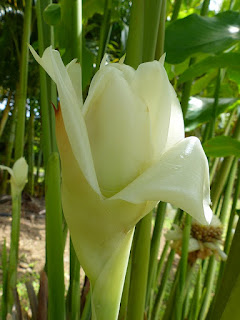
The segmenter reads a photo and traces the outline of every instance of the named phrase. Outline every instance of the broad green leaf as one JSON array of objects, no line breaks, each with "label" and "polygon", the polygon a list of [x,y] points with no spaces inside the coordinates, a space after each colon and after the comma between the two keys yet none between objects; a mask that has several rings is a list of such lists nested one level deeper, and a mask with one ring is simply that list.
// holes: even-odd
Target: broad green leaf
[{"label": "broad green leaf", "polygon": [[60,22],[61,18],[61,6],[59,4],[53,3],[54,4],[49,4],[45,9],[43,13],[43,17],[46,23],[50,25],[56,25]]},{"label": "broad green leaf", "polygon": [[[213,98],[191,97],[189,102],[188,109],[185,120],[185,131],[190,131],[194,129],[201,124],[208,121],[212,118],[214,98]],[[233,105],[233,103],[237,101],[237,99],[233,98],[221,98],[218,103],[217,114],[218,115],[225,111],[225,110]]]},{"label": "broad green leaf", "polygon": [[211,69],[216,68],[222,68],[231,67],[236,68],[240,71],[240,53],[231,52],[229,53],[225,53],[215,56],[210,56],[203,60],[189,67],[179,78],[179,83],[183,83],[194,78],[198,77],[207,72]]},{"label": "broad green leaf", "polygon": [[205,142],[203,145],[204,150],[207,155],[213,157],[225,157],[234,155],[235,156],[240,157],[240,141],[228,136],[219,136],[211,139]]},{"label": "broad green leaf", "polygon": [[239,222],[235,233],[226,265],[225,270],[223,274],[222,281],[212,308],[210,313],[207,318],[207,320],[217,320],[215,319],[223,320],[227,320],[229,319],[234,320],[238,320],[240,317],[240,305],[239,301],[240,293],[240,261],[239,257],[240,247],[240,224]]},{"label": "broad green leaf", "polygon": [[205,53],[215,53],[220,52],[228,48],[240,40],[240,14],[232,11],[225,11],[227,12],[220,13],[214,17],[203,17],[196,14],[193,14],[183,19],[176,20],[167,27],[166,32],[165,50],[166,52],[166,62],[174,64],[184,61],[188,57],[200,52]]}]

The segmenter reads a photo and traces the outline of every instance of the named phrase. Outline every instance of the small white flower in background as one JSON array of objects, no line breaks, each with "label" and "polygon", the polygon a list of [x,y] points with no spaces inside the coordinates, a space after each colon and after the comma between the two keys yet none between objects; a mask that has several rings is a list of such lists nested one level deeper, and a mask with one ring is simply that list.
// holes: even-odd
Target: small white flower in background
[{"label": "small white flower in background", "polygon": [[[192,221],[191,231],[191,235],[189,240],[188,253],[189,251],[188,260],[190,263],[194,263],[198,259],[205,259],[213,254],[214,254],[218,260],[220,258],[225,261],[227,259],[227,255],[222,251],[220,247],[222,244],[222,237],[223,227],[218,217],[214,215],[210,224],[211,225],[201,225],[195,220]],[[177,225],[173,225],[173,230],[169,230],[165,235],[166,240],[172,241],[172,249],[173,247],[180,256],[181,254],[182,241],[183,233],[183,229]]]},{"label": "small white flower in background", "polygon": [[28,165],[24,157],[21,157],[15,162],[12,169],[3,165],[0,165],[0,169],[6,170],[10,173],[11,177],[10,181],[11,183],[12,190],[14,194],[20,194],[22,191],[27,181],[28,171]]}]

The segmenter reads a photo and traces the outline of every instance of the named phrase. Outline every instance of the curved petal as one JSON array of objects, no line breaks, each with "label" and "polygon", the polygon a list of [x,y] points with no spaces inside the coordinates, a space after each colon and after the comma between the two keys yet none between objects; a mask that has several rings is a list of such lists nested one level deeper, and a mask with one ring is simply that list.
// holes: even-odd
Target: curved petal
[{"label": "curved petal", "polygon": [[163,152],[166,144],[168,133],[171,113],[172,97],[171,93],[172,89],[171,84],[170,84],[165,70],[161,62],[158,61],[154,61],[141,64],[136,71],[131,86],[134,91],[142,99],[149,109],[149,113],[151,122],[151,130],[152,142],[154,149],[154,161],[158,160],[160,156]]},{"label": "curved petal", "polygon": [[122,76],[122,72],[112,67],[111,71],[105,72],[102,81],[99,81],[95,87],[94,95],[90,95],[86,100],[87,110],[84,116],[87,129],[98,180],[102,193],[108,197],[118,192],[137,177],[152,164],[152,148],[150,134],[150,124],[149,113],[147,108],[138,96],[133,93],[127,82]]},{"label": "curved petal", "polygon": [[[41,59],[30,45],[30,49],[35,59],[45,70],[53,80],[56,83],[61,103],[61,108],[63,115],[64,123],[69,139],[73,152],[85,177],[93,189],[101,196],[101,194],[98,183],[93,162],[88,136],[86,126],[80,109],[82,101],[79,99],[79,95],[76,94],[76,87],[71,80],[75,79],[79,69],[76,73],[76,65],[72,65],[68,66],[68,72],[62,61],[58,51],[54,50],[50,47],[44,51],[42,58]],[[81,86],[79,89],[81,93]]]},{"label": "curved petal", "polygon": [[77,59],[73,59],[67,66],[66,64],[66,69],[70,78],[72,84],[74,88],[77,98],[79,102],[79,107],[82,107],[83,103],[82,96],[82,89],[81,91],[82,85],[82,74],[81,67],[80,63],[77,63]]},{"label": "curved petal", "polygon": [[158,163],[151,167],[124,189],[110,199],[122,199],[134,203],[141,203],[148,200],[159,200],[170,203],[182,209],[191,215],[202,224],[210,223],[212,216],[212,212],[209,206],[210,202],[208,163],[200,142],[197,138],[191,137],[182,140],[173,147],[163,154]]},{"label": "curved petal", "polygon": [[172,86],[171,87],[171,111],[169,127],[168,132],[167,141],[165,147],[165,152],[175,144],[180,141],[185,137],[184,126],[183,116],[181,107],[175,91],[174,90]]}]

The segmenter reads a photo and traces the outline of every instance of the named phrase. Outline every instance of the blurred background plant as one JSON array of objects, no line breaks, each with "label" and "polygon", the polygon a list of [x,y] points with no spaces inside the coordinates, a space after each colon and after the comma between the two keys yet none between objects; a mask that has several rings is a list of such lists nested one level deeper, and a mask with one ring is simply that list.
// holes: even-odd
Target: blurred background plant
[{"label": "blurred background plant", "polygon": [[[1,285],[2,297],[0,315],[5,320],[9,312],[14,319],[30,318],[35,319],[48,319],[91,319],[89,280],[85,277],[70,240],[70,268],[64,271],[63,254],[66,249],[67,227],[62,213],[60,197],[60,169],[55,139],[52,103],[57,106],[57,95],[55,86],[28,53],[27,42],[31,44],[41,54],[47,46],[52,45],[59,50],[65,64],[76,58],[81,62],[83,75],[82,85],[85,98],[92,77],[96,72],[105,53],[108,61],[118,61],[127,51],[126,62],[135,67],[143,61],[158,59],[166,51],[165,68],[180,100],[184,116],[186,135],[195,135],[201,140],[209,161],[211,186],[212,208],[218,219],[217,226],[210,226],[210,230],[203,230],[183,212],[164,203],[160,203],[153,213],[149,231],[142,231],[147,222],[143,220],[138,225],[126,277],[119,316],[119,320],[198,319],[240,319],[240,306],[237,298],[240,294],[240,227],[237,223],[239,212],[240,177],[239,173],[240,137],[239,97],[240,79],[240,27],[239,0],[141,0],[137,1],[115,0],[62,0],[57,1],[5,0],[0,3],[0,163],[10,168],[18,158],[24,155],[29,166],[28,179],[24,192],[33,199],[44,196],[46,201],[46,263],[42,272],[26,282],[26,292],[22,293],[23,278],[15,280],[12,300],[6,293],[10,271],[8,254],[10,240],[1,238]],[[0,172],[1,196],[11,193],[8,172]],[[11,244],[11,251],[18,248],[18,240]],[[64,272],[69,274],[69,281],[64,285]],[[15,217],[17,224],[21,219],[20,214]],[[168,231],[167,241],[162,235]],[[144,247],[141,239],[146,240]]]}]

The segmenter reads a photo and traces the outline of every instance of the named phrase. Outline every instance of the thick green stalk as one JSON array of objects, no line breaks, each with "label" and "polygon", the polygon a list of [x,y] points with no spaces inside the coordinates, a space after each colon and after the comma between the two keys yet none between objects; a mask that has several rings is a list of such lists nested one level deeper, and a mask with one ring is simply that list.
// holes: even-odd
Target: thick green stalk
[{"label": "thick green stalk", "polygon": [[[189,80],[183,84],[183,87],[181,101],[181,105],[183,113],[183,117],[185,118],[188,108],[188,104],[191,92],[192,82],[192,80]],[[177,19],[181,4],[182,0],[175,0],[174,8],[172,17],[171,21],[173,21]],[[193,65],[195,62],[195,58],[191,58],[189,62],[189,66]],[[206,10],[200,12],[202,16],[207,15],[208,11],[208,10],[204,9]],[[204,1],[205,3],[205,0]]]},{"label": "thick green stalk", "polygon": [[233,201],[231,209],[230,217],[228,225],[228,229],[225,241],[224,251],[225,251],[227,255],[228,253],[229,252],[232,238],[232,231],[235,215],[236,217],[236,208],[240,193],[240,168],[238,168],[238,175],[236,183],[234,197],[233,196]]},{"label": "thick green stalk", "polygon": [[[82,0],[70,0],[61,2],[62,14],[62,27],[64,27],[65,31],[60,43],[63,48],[65,48],[66,60],[65,62],[68,62],[76,58],[80,64],[84,63],[82,60]],[[70,246],[70,282],[68,292],[68,308],[70,312],[70,319],[74,320],[79,319],[80,311],[80,264],[73,246],[71,241]]]},{"label": "thick green stalk", "polygon": [[8,94],[8,96],[7,103],[2,115],[0,123],[0,139],[1,137],[3,132],[7,121],[9,116],[10,106],[11,99],[12,95],[12,91],[10,90]]},{"label": "thick green stalk", "polygon": [[27,44],[29,43],[30,39],[31,27],[32,5],[32,0],[26,0],[24,15],[23,33],[22,40],[21,54],[20,65],[20,73],[19,86],[15,98],[15,105],[18,109],[17,118],[16,136],[15,143],[15,160],[19,159],[23,155],[24,147],[25,120],[26,108],[27,89],[28,69],[28,61],[29,53]]},{"label": "thick green stalk", "polygon": [[[235,187],[235,190],[230,214],[230,218],[229,218],[227,231],[224,248],[224,252],[227,254],[229,253],[231,241],[232,239],[232,231],[235,214],[236,208],[237,203],[240,192],[240,171],[238,171],[238,175]],[[219,289],[222,279],[222,277],[226,263],[225,261],[222,261],[220,267],[215,293],[215,298],[218,293]],[[234,173],[233,171],[237,170],[238,159],[235,159],[234,161],[230,176],[228,185],[234,182],[232,177]],[[228,209],[229,205],[227,207],[227,201],[226,203],[226,210]],[[226,191],[227,195],[228,191]],[[231,198],[231,193],[230,196]]]},{"label": "thick green stalk", "polygon": [[[41,91],[40,89],[41,107],[42,138],[43,142],[42,144],[43,150],[43,154],[45,166],[46,166],[49,157],[52,151],[51,131],[50,118],[49,110],[50,104],[48,92],[47,80],[47,76],[44,70],[40,67],[40,85]],[[50,43],[50,39],[48,42],[47,40],[50,34],[49,30],[46,26],[43,19],[43,11],[45,7],[49,4],[49,0],[42,2],[44,1],[37,0],[36,7],[37,16],[38,34],[39,54],[42,55],[47,43],[48,46]]]},{"label": "thick green stalk", "polygon": [[204,320],[207,314],[211,299],[212,289],[214,284],[214,280],[216,275],[216,270],[217,262],[214,256],[212,256],[209,261],[209,264],[207,269],[206,278],[206,287],[205,285],[206,291],[202,304],[198,319],[200,320]]},{"label": "thick green stalk", "polygon": [[[229,254],[229,255],[223,275],[222,279],[221,284],[216,297],[215,302],[211,311],[208,315],[208,319],[230,319],[228,318],[239,319],[239,280],[240,260],[238,259],[240,247],[239,248],[240,240],[240,225],[239,221],[236,229]],[[223,315],[226,311],[227,314]]]},{"label": "thick green stalk", "polygon": [[231,198],[235,180],[238,166],[238,158],[235,158],[233,162],[229,177],[225,193],[220,215],[220,219],[223,225],[225,224],[226,219],[230,203],[231,203]]},{"label": "thick green stalk", "polygon": [[191,303],[191,305],[189,313],[189,317],[187,317],[187,319],[192,320],[197,320],[198,315],[200,306],[199,303],[201,296],[201,286],[202,270],[201,265],[200,263],[199,268],[197,278],[195,285],[195,287],[193,297]]},{"label": "thick green stalk", "polygon": [[[6,152],[5,165],[8,167],[10,167],[11,160],[13,151],[13,147],[15,139],[16,127],[17,109],[15,104],[11,119],[11,124],[8,141]],[[3,175],[2,190],[2,194],[3,194],[7,193],[7,189],[8,173],[7,171],[4,171]]]},{"label": "thick green stalk", "polygon": [[145,306],[146,291],[147,285],[148,269],[150,250],[150,237],[152,221],[152,213],[150,213],[141,220],[138,224],[136,228],[133,248],[132,259],[131,280],[130,284],[128,304],[127,313],[127,320],[138,320],[143,319]]},{"label": "thick green stalk", "polygon": [[34,112],[33,108],[31,108],[29,121],[28,140],[28,190],[32,196],[34,193]]},{"label": "thick green stalk", "polygon": [[[165,29],[160,29],[159,26],[160,17],[162,2],[162,0],[145,0],[144,5],[144,32],[142,52],[143,52],[143,62],[150,61],[154,60],[155,56],[156,48],[158,37],[158,33],[160,33],[163,37]],[[165,28],[165,24],[161,24],[161,28]],[[164,38],[160,40],[164,42]]]},{"label": "thick green stalk", "polygon": [[[77,58],[80,64],[82,64],[82,0],[71,0],[72,4],[73,14],[73,18],[71,22],[72,30],[72,40],[73,40],[71,44],[72,52],[72,56],[73,58]],[[69,5],[69,0],[68,3]]]},{"label": "thick green stalk", "polygon": [[71,239],[70,240],[70,283],[68,293],[68,307],[69,319],[74,320],[75,320],[79,319],[80,313],[80,264],[77,258]]},{"label": "thick green stalk", "polygon": [[221,81],[221,69],[219,69],[218,72],[216,83],[216,85],[214,95],[214,100],[213,107],[212,118],[210,122],[210,127],[209,132],[208,139],[211,139],[215,134],[215,127],[217,115],[217,110],[219,98],[220,87]]},{"label": "thick green stalk", "polygon": [[185,222],[184,226],[182,243],[182,247],[180,264],[179,283],[177,292],[176,305],[176,319],[182,319],[183,306],[184,298],[185,283],[187,275],[188,257],[188,248],[190,236],[191,228],[191,223],[192,219],[190,215],[186,214]]},{"label": "thick green stalk", "polygon": [[144,23],[144,0],[133,0],[132,3],[129,30],[128,38],[127,42],[126,55],[125,63],[133,67],[133,68],[137,68],[140,63],[142,63],[142,51],[143,45]]},{"label": "thick green stalk", "polygon": [[48,302],[48,319],[52,320],[59,319],[57,320],[65,319],[64,283],[63,249],[62,226],[62,214],[61,199],[60,182],[61,178],[60,173],[60,163],[58,153],[52,153],[48,161],[46,169],[46,213],[46,239],[47,261],[48,285],[48,291],[49,295]]},{"label": "thick green stalk", "polygon": [[12,306],[14,302],[13,290],[14,291],[15,290],[17,278],[18,251],[19,247],[20,220],[21,206],[21,194],[14,192],[14,188],[12,186],[11,190],[12,196],[12,213],[11,236],[11,240],[9,258],[8,272],[7,289],[7,308],[9,313],[11,314]]},{"label": "thick green stalk", "polygon": [[111,20],[112,4],[112,0],[105,0],[105,5],[103,18],[103,22],[101,27],[100,36],[99,48],[96,65],[96,71],[98,70],[103,57],[106,51],[108,42],[109,42],[111,32],[112,28]]},{"label": "thick green stalk", "polygon": [[151,293],[154,289],[153,285],[155,281],[157,268],[158,256],[160,245],[161,235],[165,216],[166,206],[167,204],[163,202],[160,202],[157,207],[155,223],[154,229],[152,237],[150,255],[149,266],[148,281],[147,286],[146,303],[146,307],[149,303]]},{"label": "thick green stalk", "polygon": [[6,244],[6,240],[5,238],[3,243],[2,250],[1,260],[2,274],[2,291],[1,308],[1,312],[2,320],[6,320],[7,314],[7,284],[8,270],[7,251]]},{"label": "thick green stalk", "polygon": [[[213,206],[213,211],[215,210],[220,196],[222,192],[228,177],[234,158],[233,156],[224,159],[213,184],[211,191],[211,195]],[[239,115],[236,125],[233,137],[236,139],[240,140],[240,117]]]},{"label": "thick green stalk", "polygon": [[206,16],[208,13],[209,8],[210,0],[204,0],[202,5],[200,15],[202,16]]},{"label": "thick green stalk", "polygon": [[182,1],[183,0],[175,0],[174,5],[172,16],[171,21],[175,21],[178,17],[179,12],[181,7]]},{"label": "thick green stalk", "polygon": [[163,55],[164,51],[165,31],[165,27],[166,13],[166,0],[162,0],[161,7],[160,15],[159,28],[157,39],[156,50],[155,55],[155,59],[158,60],[159,60],[162,55]]},{"label": "thick green stalk", "polygon": [[[192,81],[190,80],[186,82],[183,85],[182,95],[181,100],[181,104],[183,115],[184,119],[185,117],[187,112],[189,99],[190,97],[190,93],[191,91]],[[194,63],[195,59],[196,58],[191,58],[189,63],[189,67],[190,66]]]},{"label": "thick green stalk", "polygon": [[170,272],[172,268],[172,264],[174,259],[175,253],[175,252],[172,248],[171,250],[168,257],[168,258],[164,271],[161,281],[160,287],[159,287],[155,301],[151,315],[151,320],[157,320],[159,319],[159,315],[161,303],[164,295],[162,294],[165,292],[167,281],[169,277]]}]

